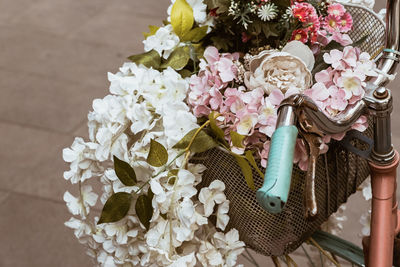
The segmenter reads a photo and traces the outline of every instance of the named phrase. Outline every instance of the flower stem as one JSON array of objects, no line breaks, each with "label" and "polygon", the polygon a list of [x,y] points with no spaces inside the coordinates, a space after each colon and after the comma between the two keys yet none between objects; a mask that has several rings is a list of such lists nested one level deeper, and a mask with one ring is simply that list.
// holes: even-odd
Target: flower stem
[{"label": "flower stem", "polygon": [[191,139],[189,143],[189,144],[185,150],[186,156],[185,154],[184,162],[183,166],[184,166],[188,163],[188,159],[190,155],[190,149],[193,144],[195,139],[201,131],[203,129],[210,124],[210,120],[207,120],[201,127],[197,129],[197,130]]}]

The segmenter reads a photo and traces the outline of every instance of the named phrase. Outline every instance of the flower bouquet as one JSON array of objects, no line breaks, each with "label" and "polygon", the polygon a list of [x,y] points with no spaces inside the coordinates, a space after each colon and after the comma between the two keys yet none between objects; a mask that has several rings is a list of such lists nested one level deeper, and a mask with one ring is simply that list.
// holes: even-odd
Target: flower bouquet
[{"label": "flower bouquet", "polygon": [[[65,225],[73,229],[78,240],[87,246],[89,255],[101,266],[223,266],[235,266],[239,255],[247,245],[268,255],[279,255],[283,252],[266,251],[250,241],[261,237],[252,235],[239,224],[229,222],[239,210],[230,211],[230,204],[237,197],[244,203],[244,196],[234,191],[246,190],[254,195],[267,162],[270,138],[275,129],[278,108],[282,100],[291,95],[301,93],[313,99],[320,109],[330,116],[335,116],[363,97],[367,79],[376,75],[371,55],[358,49],[368,36],[354,40],[350,37],[353,26],[352,16],[342,4],[323,0],[252,0],[172,0],[167,19],[162,26],[149,26],[150,32],[144,34],[144,53],[129,57],[131,63],[125,63],[116,74],[109,73],[110,94],[93,102],[93,110],[88,114],[89,142],[77,137],[71,147],[63,150],[63,159],[71,165],[63,177],[79,187],[77,194],[65,193],[64,198],[69,210],[74,215]],[[307,169],[308,154],[303,140],[298,138],[294,160],[300,173]],[[327,153],[331,140],[341,140],[346,133],[325,137],[320,153]],[[215,172],[230,172],[235,168],[241,172],[223,182]],[[361,117],[352,127],[360,131],[367,130],[367,118]],[[101,193],[94,193],[92,183],[101,181]],[[234,165],[226,165],[223,156],[229,156]],[[275,225],[269,221],[272,227],[284,226],[284,220]],[[101,203],[102,213],[96,211],[96,203]],[[280,243],[294,243],[289,239]],[[320,226],[321,220],[313,225]]]}]

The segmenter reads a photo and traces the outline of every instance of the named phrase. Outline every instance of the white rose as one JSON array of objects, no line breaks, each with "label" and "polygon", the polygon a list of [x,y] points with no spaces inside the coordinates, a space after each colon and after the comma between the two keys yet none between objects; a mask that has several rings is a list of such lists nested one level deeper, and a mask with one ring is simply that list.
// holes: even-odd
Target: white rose
[{"label": "white rose", "polygon": [[258,88],[262,88],[269,95],[273,90],[278,89],[284,93],[290,89],[296,89],[301,92],[312,86],[312,76],[311,71],[314,64],[314,57],[310,49],[300,42],[294,41],[287,44],[281,52],[273,50],[264,51],[252,58],[249,64],[249,70],[245,74],[245,83],[248,89],[251,90]]}]

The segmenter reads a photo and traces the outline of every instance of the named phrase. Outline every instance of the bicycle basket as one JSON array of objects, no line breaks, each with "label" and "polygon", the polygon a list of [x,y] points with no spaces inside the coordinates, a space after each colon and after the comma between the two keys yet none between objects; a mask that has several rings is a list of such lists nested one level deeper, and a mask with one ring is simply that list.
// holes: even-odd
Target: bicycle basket
[{"label": "bicycle basket", "polygon": [[[291,190],[288,201],[282,213],[278,214],[271,214],[263,210],[257,202],[255,192],[248,188],[240,168],[233,157],[220,149],[214,149],[195,156],[192,161],[198,163],[204,164],[207,168],[203,176],[203,182],[201,186],[206,186],[216,179],[223,181],[226,185],[226,194],[230,202],[230,222],[227,229],[233,227],[239,230],[241,239],[251,248],[265,255],[273,255],[277,256],[293,252],[325,221],[336,211],[369,175],[369,169],[367,161],[348,151],[338,142],[332,142],[328,154],[319,156],[316,175],[316,191],[319,216],[311,222],[304,217],[305,211],[303,200],[305,173],[296,166],[293,171]],[[353,40],[359,40],[367,35],[366,41],[360,45],[361,49],[373,55],[384,45],[385,24],[371,11],[362,7],[353,5],[346,5],[347,10],[352,14],[354,22],[354,29],[350,34]],[[253,169],[254,181],[257,189],[262,186],[263,179]],[[370,121],[370,126],[364,134],[370,138],[374,135]],[[359,142],[355,142],[355,146],[362,149],[363,145]]]}]

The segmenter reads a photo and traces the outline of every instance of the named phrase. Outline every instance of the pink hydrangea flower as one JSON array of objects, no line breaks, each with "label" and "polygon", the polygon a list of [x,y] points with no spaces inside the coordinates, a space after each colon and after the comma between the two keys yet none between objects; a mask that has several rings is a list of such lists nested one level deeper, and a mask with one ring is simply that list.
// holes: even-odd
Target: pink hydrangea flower
[{"label": "pink hydrangea flower", "polygon": [[[234,61],[238,59],[238,54],[219,54],[215,47],[208,47],[200,64],[200,71],[190,79],[190,88],[188,96],[188,103],[192,106],[194,114],[198,117],[207,116],[212,110],[222,114],[217,119],[217,124],[225,131],[225,138],[234,153],[242,154],[247,148],[256,149],[264,167],[267,163],[270,141],[276,126],[277,114],[278,107],[283,100],[293,94],[299,93],[298,89],[292,88],[284,93],[279,90],[274,90],[268,95],[261,89],[248,90],[245,86],[230,87],[232,81],[237,80],[238,70]],[[367,53],[361,53],[358,48],[346,47],[343,51],[333,50],[323,55],[324,61],[329,64],[328,68],[315,74],[316,83],[310,89],[303,91],[306,95],[313,99],[320,109],[327,114],[333,116],[338,114],[362,98],[364,94],[365,80],[372,75],[376,74],[373,69],[375,65]],[[308,153],[303,139],[298,139],[296,143],[294,161],[304,171],[308,168]],[[243,144],[245,148],[234,147],[230,137],[232,130],[244,136]],[[328,148],[327,144],[331,139],[340,140],[344,137],[345,133],[342,133],[325,137],[321,146],[321,153],[325,153]],[[353,128],[362,131],[367,127],[366,118],[362,117],[354,124]],[[331,34],[325,31],[327,41],[334,39],[340,34],[341,38],[346,35],[336,31]]]},{"label": "pink hydrangea flower", "polygon": [[368,128],[368,123],[367,118],[366,116],[362,116],[352,125],[352,129],[354,129],[358,131],[363,132]]},{"label": "pink hydrangea flower", "polygon": [[219,110],[222,107],[223,103],[223,97],[221,93],[218,89],[214,88],[212,88],[209,93],[211,97],[209,101],[211,109],[215,110]]},{"label": "pink hydrangea flower", "polygon": [[300,169],[304,171],[306,171],[308,168],[309,155],[305,145],[304,140],[303,140],[299,138],[296,141],[294,156],[294,163],[297,163]]},{"label": "pink hydrangea flower", "polygon": [[190,91],[188,97],[188,102],[193,108],[194,113],[196,117],[206,116],[213,110],[228,110],[224,105],[224,99],[221,90],[225,89],[228,83],[237,78],[237,67],[233,62],[239,58],[239,53],[229,54],[230,53],[221,54],[219,53],[217,48],[211,46],[206,48],[204,53],[204,57],[199,64],[200,70],[198,74],[191,77],[190,82]]},{"label": "pink hydrangea flower", "polygon": [[344,65],[342,60],[343,56],[343,52],[336,49],[333,49],[335,50],[331,50],[329,53],[325,53],[323,56],[324,61],[328,64],[329,64],[336,70],[341,70],[345,69],[345,65]]},{"label": "pink hydrangea flower", "polygon": [[270,145],[270,141],[266,141],[263,146],[262,150],[259,153],[260,159],[261,157],[261,166],[265,168],[267,167],[268,153],[269,155]]},{"label": "pink hydrangea flower", "polygon": [[257,113],[252,113],[245,111],[244,110],[237,118],[238,120],[236,124],[235,123],[237,133],[241,134],[242,135],[250,135],[253,133],[255,125],[256,125],[258,121],[258,117]]},{"label": "pink hydrangea flower", "polygon": [[273,105],[268,97],[267,97],[262,100],[262,103],[258,111],[258,123],[260,124],[259,129],[259,131],[269,137],[272,137],[273,132],[275,131],[277,118],[277,107]]},{"label": "pink hydrangea flower", "polygon": [[345,71],[341,73],[341,77],[338,78],[338,80],[337,84],[339,87],[344,89],[345,95],[345,99],[351,99],[353,95],[354,96],[360,96],[362,95],[364,91],[363,86],[366,86],[365,85],[358,74],[354,72],[350,69],[346,69]]},{"label": "pink hydrangea flower", "polygon": [[309,89],[304,91],[304,94],[312,99],[317,105],[321,110],[324,110],[328,104],[329,103],[329,99],[330,93],[326,87],[325,84],[319,82],[315,84],[314,84],[312,88]]},{"label": "pink hydrangea flower", "polygon": [[245,104],[242,98],[244,89],[244,87],[240,87],[239,89],[233,88],[228,88],[226,89],[224,94],[225,98],[224,105],[225,103],[226,110],[222,111],[224,112],[231,111],[229,112],[237,113],[237,112],[245,107]]},{"label": "pink hydrangea flower", "polygon": [[345,98],[346,93],[345,92],[343,89],[340,89],[335,86],[332,86],[328,89],[330,98],[329,103],[329,105],[330,109],[335,110],[336,113],[345,110],[346,106],[347,108],[348,103]]},{"label": "pink hydrangea flower", "polygon": [[349,35],[347,34],[343,34],[339,32],[334,32],[331,37],[331,40],[333,40],[340,44],[340,45],[345,46],[351,45],[353,42]]}]

